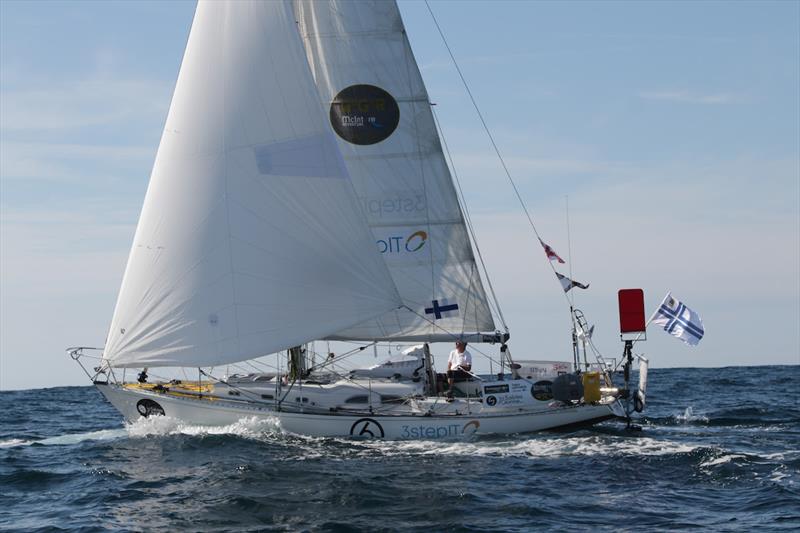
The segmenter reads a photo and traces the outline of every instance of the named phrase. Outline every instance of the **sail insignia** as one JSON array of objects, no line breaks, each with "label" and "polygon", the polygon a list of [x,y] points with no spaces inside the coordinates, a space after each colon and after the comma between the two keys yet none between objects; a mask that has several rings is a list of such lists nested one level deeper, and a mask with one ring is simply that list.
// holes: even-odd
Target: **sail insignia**
[{"label": "sail insignia", "polygon": [[338,136],[348,142],[359,145],[369,145],[378,143],[388,138],[397,128],[400,118],[400,112],[397,102],[389,93],[377,86],[361,84],[347,87],[338,93],[334,98],[330,106],[330,122]]}]

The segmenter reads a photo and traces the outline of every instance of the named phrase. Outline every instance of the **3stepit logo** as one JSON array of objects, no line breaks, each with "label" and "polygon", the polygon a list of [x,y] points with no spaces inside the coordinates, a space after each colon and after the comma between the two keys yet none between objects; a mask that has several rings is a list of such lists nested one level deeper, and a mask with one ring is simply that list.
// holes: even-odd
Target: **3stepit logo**
[{"label": "3stepit logo", "polygon": [[376,241],[380,253],[385,254],[414,253],[423,249],[428,239],[428,233],[422,230],[418,230],[406,237],[400,236],[393,236],[382,239]]}]

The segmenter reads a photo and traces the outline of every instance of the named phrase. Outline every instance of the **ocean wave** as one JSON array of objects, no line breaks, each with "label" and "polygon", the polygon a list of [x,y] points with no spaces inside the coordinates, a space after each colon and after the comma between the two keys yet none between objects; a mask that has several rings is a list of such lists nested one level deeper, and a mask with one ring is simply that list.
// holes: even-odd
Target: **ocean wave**
[{"label": "ocean wave", "polygon": [[5,441],[0,441],[0,448],[8,448],[24,446],[59,446],[72,445],[87,441],[98,441],[115,439],[123,437],[127,434],[123,429],[108,429],[90,432],[66,434],[40,439],[17,439],[13,438]]}]

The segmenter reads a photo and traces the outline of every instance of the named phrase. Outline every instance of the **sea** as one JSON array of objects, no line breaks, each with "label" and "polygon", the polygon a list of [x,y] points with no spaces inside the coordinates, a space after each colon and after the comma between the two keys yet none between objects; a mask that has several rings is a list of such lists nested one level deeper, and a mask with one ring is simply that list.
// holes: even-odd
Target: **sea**
[{"label": "sea", "polygon": [[656,369],[650,370],[647,409],[636,421],[642,430],[628,430],[623,421],[609,421],[588,429],[443,442],[422,440],[395,442],[306,437],[283,434],[274,422],[244,419],[230,426],[209,428],[185,425],[166,417],[153,417],[128,425],[92,386],[0,392],[0,531],[308,531],[343,532],[414,531],[649,531],[653,530],[764,531],[800,530],[800,366],[751,367]]}]

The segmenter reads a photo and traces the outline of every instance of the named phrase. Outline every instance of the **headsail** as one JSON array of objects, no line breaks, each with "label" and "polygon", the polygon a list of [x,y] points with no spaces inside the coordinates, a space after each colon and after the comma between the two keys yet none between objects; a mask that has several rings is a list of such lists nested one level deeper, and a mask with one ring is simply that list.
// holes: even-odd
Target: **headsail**
[{"label": "headsail", "polygon": [[254,358],[342,330],[398,307],[401,301],[364,218],[346,168],[320,103],[289,2],[234,1],[199,2],[103,355],[114,366],[206,366]]},{"label": "headsail", "polygon": [[408,310],[395,310],[376,320],[337,332],[333,338],[357,339],[450,340],[451,334],[494,332],[495,327],[476,263],[458,200],[441,147],[425,87],[408,41],[396,3],[392,1],[333,1],[295,0],[295,12],[322,103],[329,106],[330,121],[379,249]]}]

